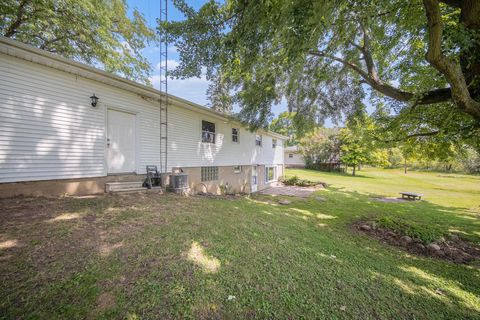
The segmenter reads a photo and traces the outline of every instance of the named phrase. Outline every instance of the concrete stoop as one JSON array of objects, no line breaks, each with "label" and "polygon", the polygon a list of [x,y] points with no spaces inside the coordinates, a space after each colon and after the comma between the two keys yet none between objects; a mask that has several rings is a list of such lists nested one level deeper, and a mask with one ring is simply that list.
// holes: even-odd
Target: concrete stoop
[{"label": "concrete stoop", "polygon": [[161,192],[164,190],[160,187],[154,187],[151,189],[146,188],[148,187],[143,187],[143,181],[133,181],[129,182],[110,182],[105,184],[105,191],[108,193],[122,193],[145,192]]}]

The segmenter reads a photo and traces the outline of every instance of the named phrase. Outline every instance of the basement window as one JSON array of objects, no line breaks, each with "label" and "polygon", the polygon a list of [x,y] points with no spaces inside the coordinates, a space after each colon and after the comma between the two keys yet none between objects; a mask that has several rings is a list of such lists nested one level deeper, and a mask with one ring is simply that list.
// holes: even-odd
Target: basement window
[{"label": "basement window", "polygon": [[209,166],[207,167],[201,167],[201,182],[210,181],[218,180],[218,167],[216,166]]},{"label": "basement window", "polygon": [[202,120],[202,142],[207,143],[213,143],[214,145],[216,138],[215,125],[216,124],[211,122]]},{"label": "basement window", "polygon": [[234,166],[234,173],[238,173],[237,174],[242,172],[242,166]]}]

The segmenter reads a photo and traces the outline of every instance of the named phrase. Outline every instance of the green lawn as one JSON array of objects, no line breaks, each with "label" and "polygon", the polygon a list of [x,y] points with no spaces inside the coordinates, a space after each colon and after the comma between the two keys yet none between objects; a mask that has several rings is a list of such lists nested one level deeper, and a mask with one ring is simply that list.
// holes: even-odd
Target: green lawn
[{"label": "green lawn", "polygon": [[[399,249],[381,244],[351,229],[349,224],[363,217],[398,216],[453,232],[480,244],[480,177],[426,173],[410,173],[406,176],[398,170],[363,169],[356,178],[345,175],[291,169],[287,174],[327,182],[330,188],[316,192],[327,201],[294,199],[287,207],[277,204],[278,198],[267,196],[233,199],[216,199],[149,194],[100,197],[91,199],[42,199],[24,198],[0,200],[0,318],[51,318],[209,319],[213,318],[326,319],[480,319],[480,271],[478,267],[454,264],[436,259],[411,255]],[[372,196],[397,196],[399,191],[415,191],[425,194],[425,202],[385,203],[372,200]]]}]

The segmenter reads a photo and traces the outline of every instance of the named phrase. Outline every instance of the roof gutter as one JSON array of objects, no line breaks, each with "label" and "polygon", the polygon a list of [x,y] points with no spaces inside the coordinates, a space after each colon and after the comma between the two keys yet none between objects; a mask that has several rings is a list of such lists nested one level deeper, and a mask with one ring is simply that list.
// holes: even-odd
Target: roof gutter
[{"label": "roof gutter", "polygon": [[[164,97],[165,93],[154,88],[123,78],[119,76],[58,55],[40,49],[6,37],[0,36],[0,53],[1,53],[59,70],[113,86],[122,89],[132,92],[155,101],[159,101],[160,97]],[[173,95],[169,94],[169,99],[177,105],[189,110],[212,116],[225,122],[233,122],[242,125],[237,119],[206,107],[192,102]],[[286,140],[288,137],[266,130],[258,130],[280,139]]]}]

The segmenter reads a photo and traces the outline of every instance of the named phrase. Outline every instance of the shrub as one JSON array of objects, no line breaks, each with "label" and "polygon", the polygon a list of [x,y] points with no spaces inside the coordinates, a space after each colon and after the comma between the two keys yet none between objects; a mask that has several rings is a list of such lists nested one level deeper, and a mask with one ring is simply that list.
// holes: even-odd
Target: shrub
[{"label": "shrub", "polygon": [[296,175],[289,178],[281,180],[282,183],[283,181],[283,184],[291,186],[303,186],[301,187],[314,186],[318,184],[318,183],[309,180],[299,179]]},{"label": "shrub", "polygon": [[295,175],[287,179],[284,179],[282,182],[286,185],[295,185],[297,184],[299,180],[298,176]]},{"label": "shrub", "polygon": [[416,222],[417,221],[408,220],[396,217],[384,216],[376,219],[376,223],[380,226],[391,230],[399,234],[408,236],[412,238],[416,238],[421,240],[424,244],[428,244],[441,238],[447,235],[447,232],[436,226],[427,225]]}]

